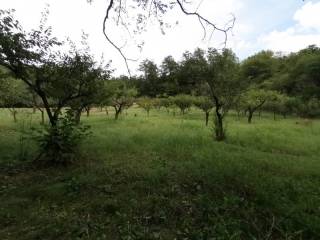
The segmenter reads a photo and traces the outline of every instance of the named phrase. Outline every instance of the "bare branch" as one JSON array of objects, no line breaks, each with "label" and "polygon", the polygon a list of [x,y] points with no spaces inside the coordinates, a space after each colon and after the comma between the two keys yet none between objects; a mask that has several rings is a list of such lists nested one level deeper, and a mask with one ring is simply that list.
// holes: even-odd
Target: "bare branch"
[{"label": "bare branch", "polygon": [[[190,12],[188,11],[184,8],[182,3],[181,0],[176,0],[181,10],[184,14],[192,16],[196,16],[202,24],[202,21],[213,28],[213,30],[216,30],[222,32],[225,36],[224,45],[225,47],[228,39],[228,33],[234,26],[234,24],[236,19],[233,15],[233,19],[230,22],[232,23],[229,27],[223,28],[218,27],[217,25],[213,23],[209,20],[198,13],[197,10],[193,12]],[[203,24],[202,25],[203,27]]]},{"label": "bare branch", "polygon": [[[135,0],[137,6],[141,8],[146,12],[145,15],[138,14],[137,19],[137,24],[136,29],[132,34],[141,34],[146,27],[146,20],[152,16],[159,22],[161,31],[164,35],[164,29],[162,28],[169,27],[164,23],[163,18],[164,14],[169,10],[173,8],[173,6],[178,5],[183,14],[191,16],[195,16],[198,20],[201,26],[203,31],[203,35],[202,40],[206,40],[209,36],[209,42],[213,35],[214,31],[222,32],[224,35],[223,47],[225,49],[228,38],[228,32],[233,29],[236,18],[232,14],[232,19],[226,23],[225,27],[220,27],[208,19],[203,16],[198,12],[204,0],[200,0],[197,6],[195,11],[190,11],[185,8],[183,4],[188,2],[185,0],[179,0],[171,1],[170,4],[165,4],[160,0]],[[107,20],[109,19],[110,13],[113,8],[116,13],[115,21],[117,25],[121,25],[128,33],[131,39],[132,36],[129,29],[130,23],[123,20],[123,15],[128,18],[127,5],[126,0],[108,0],[108,5],[105,16],[103,22],[103,33],[108,42],[119,52],[125,63],[129,75],[131,78],[131,74],[129,66],[128,61],[136,61],[136,60],[127,58],[123,51],[123,47],[113,41],[109,36],[106,29]],[[210,35],[208,36],[207,30],[212,30]],[[142,47],[139,44],[138,47]],[[134,7],[131,8],[135,9]]]},{"label": "bare branch", "polygon": [[106,22],[109,17],[110,10],[112,9],[114,2],[114,0],[110,0],[106,13],[106,14],[103,21],[103,33],[108,42],[119,52],[123,59],[124,59],[129,76],[131,77],[131,74],[130,69],[128,63],[129,59],[125,56],[120,47],[117,46],[109,37],[106,32]]}]

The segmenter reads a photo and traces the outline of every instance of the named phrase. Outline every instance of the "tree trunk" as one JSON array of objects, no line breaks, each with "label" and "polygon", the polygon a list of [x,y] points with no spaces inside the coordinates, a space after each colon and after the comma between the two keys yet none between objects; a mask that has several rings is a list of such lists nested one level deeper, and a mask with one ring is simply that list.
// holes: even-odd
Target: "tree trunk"
[{"label": "tree trunk", "polygon": [[115,115],[115,120],[118,120],[118,115],[119,117],[120,112],[116,110]]},{"label": "tree trunk", "polygon": [[87,107],[86,110],[86,116],[89,117],[90,115],[90,107]]},{"label": "tree trunk", "polygon": [[57,114],[53,114],[50,108],[49,102],[48,101],[44,93],[38,90],[37,92],[40,97],[41,97],[43,104],[44,107],[48,116],[49,120],[50,123],[53,127],[57,125],[57,121],[58,119],[55,115]]},{"label": "tree trunk", "polygon": [[254,112],[249,110],[248,113],[249,114],[248,117],[248,123],[250,124],[252,121],[253,114]]},{"label": "tree trunk", "polygon": [[237,110],[237,117],[239,121],[240,119],[240,110]]},{"label": "tree trunk", "polygon": [[150,110],[147,110],[147,115],[149,118],[149,114]]},{"label": "tree trunk", "polygon": [[75,114],[74,112],[75,115],[74,116],[76,125],[77,124],[81,123],[80,122],[82,109],[79,109],[75,110]]},{"label": "tree trunk", "polygon": [[106,115],[110,115],[109,114],[107,106],[105,109]]},{"label": "tree trunk", "polygon": [[215,138],[217,141],[221,141],[225,140],[225,135],[223,125],[223,117],[221,113],[220,112],[220,106],[216,106],[215,127]]},{"label": "tree trunk", "polygon": [[14,110],[12,112],[15,124],[17,122],[17,118],[16,117],[17,112],[18,111]]},{"label": "tree trunk", "polygon": [[115,120],[117,120],[119,116],[119,115],[121,112],[121,105],[119,108],[115,107],[114,106],[115,110]]},{"label": "tree trunk", "polygon": [[276,113],[277,112],[273,111],[273,117],[275,121],[276,119]]},{"label": "tree trunk", "polygon": [[205,118],[206,126],[208,126],[209,116],[209,112],[206,112],[205,114]]},{"label": "tree trunk", "polygon": [[44,125],[45,120],[44,119],[44,110],[40,110],[41,114],[41,125]]}]

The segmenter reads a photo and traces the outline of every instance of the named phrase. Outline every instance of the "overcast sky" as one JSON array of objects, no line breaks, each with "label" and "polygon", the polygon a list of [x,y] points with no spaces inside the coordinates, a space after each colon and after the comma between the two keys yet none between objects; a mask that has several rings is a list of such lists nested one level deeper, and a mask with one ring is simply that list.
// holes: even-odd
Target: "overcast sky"
[{"label": "overcast sky", "polygon": [[[229,37],[228,46],[234,50],[241,60],[263,49],[286,52],[297,51],[311,44],[320,44],[320,1],[284,0],[266,0],[262,1],[252,0],[204,0],[199,10],[203,15],[214,22],[220,23],[222,27],[230,18],[232,12],[237,19],[233,30]],[[47,2],[50,6],[49,24],[53,27],[54,34],[60,39],[70,38],[76,42],[79,42],[83,31],[89,34],[90,48],[98,60],[103,52],[105,60],[112,60],[112,67],[116,69],[116,74],[126,73],[125,66],[117,51],[107,43],[102,33],[102,22],[108,0],[95,0],[91,5],[84,0],[1,0],[0,9],[16,8],[16,16],[22,24],[25,29],[36,28],[39,24],[41,13],[45,7]],[[149,31],[140,37],[146,42],[142,52],[138,54],[137,48],[132,47],[129,42],[124,50],[127,56],[133,58],[141,60],[147,58],[155,61],[159,64],[164,57],[170,55],[179,60],[183,52],[187,50],[192,51],[197,47],[205,48],[210,47],[220,47],[222,36],[217,33],[213,35],[212,41],[202,41],[203,31],[196,18],[185,16],[177,9],[168,15],[169,22],[179,24],[168,29],[164,36],[156,25],[149,25]],[[116,27],[110,27],[109,32],[112,38],[123,44],[122,33],[117,31]],[[138,63],[130,63],[130,67],[135,73]]]}]

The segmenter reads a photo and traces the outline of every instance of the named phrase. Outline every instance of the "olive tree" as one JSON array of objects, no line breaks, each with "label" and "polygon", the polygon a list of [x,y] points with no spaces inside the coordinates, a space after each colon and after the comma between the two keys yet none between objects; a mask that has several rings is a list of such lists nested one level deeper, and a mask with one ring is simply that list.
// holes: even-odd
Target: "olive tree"
[{"label": "olive tree", "polygon": [[179,94],[172,98],[173,102],[180,110],[183,115],[185,114],[186,110],[190,109],[193,103],[193,97],[189,95],[181,94]]},{"label": "olive tree", "polygon": [[253,113],[262,108],[264,104],[265,104],[269,101],[275,101],[273,100],[277,98],[277,93],[273,91],[261,89],[250,89],[244,93],[241,97],[240,100],[244,109],[248,114],[248,123],[252,123]]},{"label": "olive tree", "polygon": [[209,117],[210,113],[214,107],[214,105],[211,99],[207,97],[201,96],[199,97],[195,97],[194,101],[194,105],[200,109],[205,113],[205,122],[206,126],[208,125]]},{"label": "olive tree", "polygon": [[238,75],[238,68],[239,70],[238,60],[235,54],[229,49],[224,49],[220,52],[214,49],[209,49],[207,58],[208,64],[206,72],[204,72],[209,89],[210,97],[215,107],[215,119],[214,123],[215,129],[215,139],[218,141],[223,141],[226,137],[225,132],[225,128],[223,122],[225,117],[230,109],[233,105],[236,98],[241,92],[242,88],[242,85],[239,80]]},{"label": "olive tree", "polygon": [[147,112],[147,116],[149,116],[150,109],[151,110],[154,106],[154,100],[148,97],[142,97],[137,100],[137,104]]},{"label": "olive tree", "polygon": [[127,86],[126,82],[119,80],[111,80],[107,82],[108,90],[108,94],[106,94],[109,103],[115,110],[115,120],[119,119],[119,114],[121,114],[123,110],[133,105],[137,91],[135,88]]}]

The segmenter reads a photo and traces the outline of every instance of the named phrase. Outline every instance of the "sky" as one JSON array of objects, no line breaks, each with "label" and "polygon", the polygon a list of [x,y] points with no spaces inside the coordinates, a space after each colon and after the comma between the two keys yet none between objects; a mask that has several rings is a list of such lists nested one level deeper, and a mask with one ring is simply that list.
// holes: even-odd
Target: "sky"
[{"label": "sky", "polygon": [[[197,11],[205,17],[222,27],[231,19],[232,13],[236,18],[235,26],[228,36],[227,47],[231,48],[241,60],[262,50],[271,50],[286,53],[299,50],[313,44],[320,45],[320,0],[305,1],[299,0],[266,0],[262,1],[252,0],[203,0]],[[125,65],[120,55],[105,39],[102,32],[102,23],[108,0],[95,0],[90,4],[85,0],[0,0],[0,9],[6,9],[11,8],[16,10],[15,15],[26,30],[35,29],[39,24],[41,13],[48,4],[50,13],[48,20],[48,25],[52,26],[54,35],[63,40],[68,37],[76,43],[80,43],[82,31],[89,35],[88,41],[92,52],[98,60],[103,55],[105,60],[112,60],[112,67],[115,75],[127,73]],[[165,34],[162,34],[157,24],[152,22],[147,25],[147,31],[133,40],[118,26],[108,23],[108,34],[115,42],[124,47],[123,51],[127,57],[138,61],[129,62],[131,72],[137,73],[139,62],[147,58],[160,64],[164,57],[171,55],[177,60],[181,59],[183,52],[192,51],[198,47],[205,49],[209,47],[222,48],[223,34],[215,32],[211,39],[203,40],[203,30],[197,19],[191,16],[186,16],[176,7],[167,14],[166,19],[172,26],[165,30]],[[141,52],[134,44],[136,40],[143,40],[145,44]],[[198,5],[190,5],[185,7],[191,11],[198,7]],[[195,0],[196,3],[202,0]],[[163,0],[169,2],[171,0]]]}]

